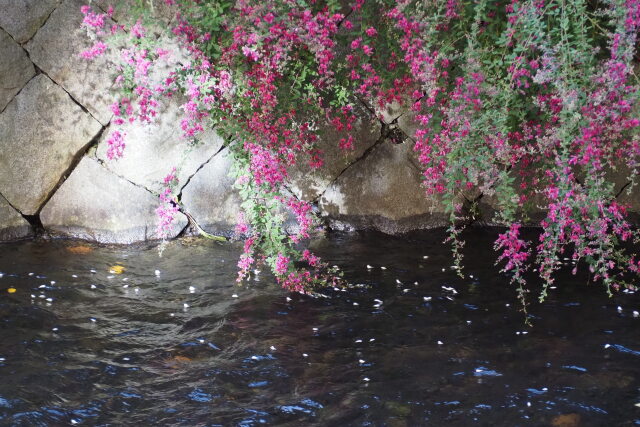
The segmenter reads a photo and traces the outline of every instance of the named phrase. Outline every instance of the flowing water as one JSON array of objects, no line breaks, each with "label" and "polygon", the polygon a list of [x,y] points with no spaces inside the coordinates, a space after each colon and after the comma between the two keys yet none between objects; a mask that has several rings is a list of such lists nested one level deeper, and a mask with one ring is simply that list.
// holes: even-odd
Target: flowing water
[{"label": "flowing water", "polygon": [[640,425],[640,341],[634,311],[640,310],[640,295],[621,293],[609,299],[601,286],[588,283],[588,277],[561,276],[545,303],[533,302],[529,310],[534,327],[525,327],[515,293],[505,276],[497,274],[491,244],[496,232],[476,229],[467,234],[465,279],[459,278],[451,267],[451,258],[440,231],[398,238],[372,233],[337,235],[312,243],[315,250],[331,263],[342,266],[351,288],[325,292],[326,298],[285,293],[263,272],[242,286],[234,284],[239,245],[196,240],[172,241],[160,258],[156,247],[99,247],[70,241],[28,242],[0,245],[0,425],[170,425],[203,426],[217,425],[440,426],[609,426]]}]

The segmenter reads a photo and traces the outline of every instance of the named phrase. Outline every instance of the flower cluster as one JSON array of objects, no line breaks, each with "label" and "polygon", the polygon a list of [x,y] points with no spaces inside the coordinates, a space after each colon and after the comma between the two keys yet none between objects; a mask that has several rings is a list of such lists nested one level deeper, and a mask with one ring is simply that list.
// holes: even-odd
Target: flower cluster
[{"label": "flower cluster", "polygon": [[[510,274],[524,303],[526,293],[524,272],[537,270],[544,283],[543,298],[560,264],[559,257],[569,251],[576,268],[584,263],[609,291],[628,285],[623,275],[640,271],[638,261],[621,249],[619,243],[638,239],[611,179],[612,172],[628,170],[629,192],[634,188],[640,159],[638,83],[633,71],[640,25],[640,0],[571,1],[543,0],[426,0],[355,0],[348,5],[331,1],[258,0],[168,1],[179,13],[171,33],[181,47],[181,61],[171,61],[172,53],[152,37],[152,32],[139,20],[104,31],[112,11],[102,14],[83,6],[84,24],[95,44],[81,55],[89,59],[107,52],[107,39],[120,38],[116,82],[123,93],[113,108],[115,126],[134,121],[151,122],[158,113],[161,100],[180,91],[186,98],[181,125],[185,139],[192,141],[207,128],[215,128],[226,140],[244,211],[236,231],[247,240],[239,265],[239,280],[248,276],[252,265],[267,264],[285,288],[301,291],[328,278],[326,265],[309,252],[296,247],[314,231],[311,204],[292,196],[286,187],[293,168],[322,167],[324,161],[318,143],[325,129],[340,132],[334,144],[345,151],[357,147],[355,103],[361,103],[380,113],[391,105],[403,107],[406,117],[414,117],[414,150],[422,171],[425,194],[443,201],[451,220],[450,237],[456,262],[460,263],[463,244],[461,230],[468,207],[460,200],[489,200],[497,212],[492,221],[508,228],[494,243],[504,272]],[[125,131],[116,127],[108,138],[110,159],[123,155]],[[521,235],[523,225],[541,214],[539,242],[526,241]],[[170,192],[162,195],[161,223],[165,226],[176,203]],[[285,230],[287,210],[299,223],[298,231],[290,236]]]}]

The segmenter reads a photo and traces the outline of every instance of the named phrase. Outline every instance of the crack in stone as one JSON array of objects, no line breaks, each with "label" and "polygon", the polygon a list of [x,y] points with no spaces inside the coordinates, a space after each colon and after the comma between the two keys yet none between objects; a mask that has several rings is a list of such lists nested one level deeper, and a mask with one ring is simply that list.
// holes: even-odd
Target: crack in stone
[{"label": "crack in stone", "polygon": [[21,47],[25,45],[33,39],[38,33],[47,23],[51,16],[60,6],[63,0],[59,0],[58,3],[51,11],[47,16],[43,22],[33,34],[25,42],[21,43]]},{"label": "crack in stone", "polygon": [[627,181],[617,193],[616,195],[615,193],[614,199],[617,199],[624,191],[624,190],[632,184],[630,181]]},{"label": "crack in stone", "polygon": [[54,187],[49,193],[38,209],[35,215],[39,217],[42,210],[75,169],[87,152],[98,143],[106,127],[102,127],[91,140],[77,151],[73,157],[69,165],[63,173]]},{"label": "crack in stone", "polygon": [[330,187],[332,187],[343,174],[350,168],[355,164],[361,161],[368,156],[371,152],[385,141],[390,132],[389,125],[385,124],[384,122],[380,121],[381,125],[380,136],[377,141],[363,152],[362,155],[355,159],[344,167],[340,173],[332,180],[318,196],[311,201],[313,203],[318,203],[319,201]]},{"label": "crack in stone", "polygon": [[155,197],[159,197],[159,193],[155,192],[148,188],[143,185],[134,182],[110,169],[105,161],[97,157],[91,157],[100,164],[100,166],[107,170],[108,172],[117,177],[120,178],[136,187],[144,190],[148,192]]},{"label": "crack in stone", "polygon": [[226,148],[227,148],[225,144],[222,144],[220,148],[208,159],[197,168],[194,172],[194,173],[189,176],[184,184],[180,187],[180,191],[177,196],[178,200],[180,201],[184,190],[190,182],[195,175],[208,164],[219,154]]},{"label": "crack in stone", "polygon": [[0,112],[1,115],[5,111],[8,106],[22,91],[29,83],[34,78],[38,75],[37,68],[31,59],[29,53],[21,44],[17,42],[14,37],[0,26],[0,30],[4,31],[23,51],[29,61],[33,65],[36,70],[34,74],[20,89],[11,99]]},{"label": "crack in stone", "polygon": [[83,112],[87,114],[104,128],[110,123],[110,119],[105,125],[98,119],[67,90],[65,87],[55,80],[37,65],[32,62],[36,70],[36,75],[41,74],[47,77],[66,93],[75,104],[80,107]]},{"label": "crack in stone", "polygon": [[24,89],[32,80],[38,76],[38,75],[37,71],[32,78],[28,81],[25,84],[13,97],[1,111],[0,109],[0,114],[2,114],[6,109],[15,99]]}]

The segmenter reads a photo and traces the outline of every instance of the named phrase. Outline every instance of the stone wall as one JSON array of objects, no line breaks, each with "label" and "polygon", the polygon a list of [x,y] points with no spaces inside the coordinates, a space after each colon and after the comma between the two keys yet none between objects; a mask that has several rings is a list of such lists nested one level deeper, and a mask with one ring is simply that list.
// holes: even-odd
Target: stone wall
[{"label": "stone wall", "polygon": [[[0,242],[29,237],[44,230],[46,235],[76,237],[106,243],[127,243],[155,239],[157,196],[161,179],[175,166],[179,166],[180,193],[184,211],[173,230],[174,237],[190,230],[194,224],[212,233],[229,234],[233,228],[240,201],[228,176],[230,162],[222,140],[213,131],[206,135],[203,144],[185,152],[180,135],[178,102],[164,107],[161,122],[145,127],[129,126],[125,158],[113,162],[106,157],[106,138],[110,129],[111,113],[108,106],[112,101],[109,57],[89,62],[77,55],[89,45],[85,32],[80,28],[82,0],[0,0]],[[330,130],[321,145],[325,152],[326,167],[314,172],[300,167],[292,171],[293,181],[290,190],[295,196],[312,202],[330,227],[345,229],[373,228],[392,233],[446,225],[446,217],[437,199],[427,200],[420,186],[420,171],[412,149],[410,113],[397,109],[374,113],[369,105],[358,104],[357,149],[348,153],[340,152]],[[489,202],[481,205],[487,220],[492,208]],[[624,195],[636,210],[640,211],[637,199]],[[169,11],[159,10],[165,16],[172,16]],[[619,188],[626,183],[621,178]]]}]

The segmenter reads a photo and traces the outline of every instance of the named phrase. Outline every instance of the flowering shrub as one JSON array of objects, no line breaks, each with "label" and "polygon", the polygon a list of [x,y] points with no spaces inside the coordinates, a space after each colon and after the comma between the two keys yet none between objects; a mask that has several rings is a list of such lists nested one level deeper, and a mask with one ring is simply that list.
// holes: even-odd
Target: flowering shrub
[{"label": "flowering shrub", "polygon": [[[237,229],[247,239],[239,264],[239,281],[258,263],[267,264],[285,288],[301,291],[334,276],[317,257],[297,245],[315,229],[311,205],[290,195],[285,189],[290,165],[306,163],[313,168],[322,167],[322,155],[317,145],[320,122],[327,122],[344,135],[334,143],[348,151],[359,143],[353,132],[353,103],[363,101],[380,113],[391,104],[401,105],[415,121],[414,147],[423,171],[425,197],[441,194],[451,221],[450,238],[456,263],[461,264],[461,233],[465,212],[459,195],[480,194],[497,206],[494,221],[507,227],[494,244],[499,258],[525,302],[527,270],[535,266],[544,283],[543,299],[564,256],[569,253],[576,266],[585,264],[595,279],[603,282],[608,291],[632,284],[625,277],[640,270],[640,262],[621,248],[621,242],[637,242],[638,236],[627,220],[626,206],[619,204],[610,176],[617,171],[628,171],[629,191],[635,186],[640,152],[638,108],[638,81],[633,69],[640,21],[640,0],[569,1],[553,0],[466,1],[462,0],[355,0],[349,3],[332,0],[164,0],[179,12],[172,34],[183,48],[181,61],[170,61],[170,54],[140,19],[129,26],[106,24],[112,12],[102,13],[83,6],[84,22],[96,44],[81,55],[90,59],[107,51],[106,42],[119,52],[116,82],[122,90],[118,103],[113,106],[115,125],[130,121],[150,122],[163,98],[179,92],[187,96],[181,126],[186,140],[193,142],[205,128],[215,128],[224,138],[233,159],[236,184],[243,199],[243,215]],[[539,242],[525,241],[519,231],[537,211],[544,212]],[[168,189],[161,197],[161,229],[166,230],[178,205]],[[126,136],[115,128],[109,138],[110,158],[123,155]],[[286,211],[295,215],[300,227],[292,236],[283,231]]]}]

